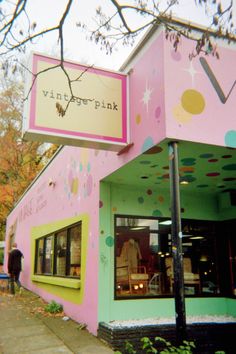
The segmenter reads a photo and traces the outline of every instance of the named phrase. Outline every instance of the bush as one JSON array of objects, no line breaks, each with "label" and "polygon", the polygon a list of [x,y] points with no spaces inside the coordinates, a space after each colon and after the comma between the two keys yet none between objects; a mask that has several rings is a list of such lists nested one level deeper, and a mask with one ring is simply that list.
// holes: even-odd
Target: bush
[{"label": "bush", "polygon": [[[193,354],[193,350],[196,348],[194,342],[190,341],[184,341],[181,345],[177,347],[171,344],[171,343],[160,337],[155,337],[154,342],[154,344],[148,337],[144,337],[141,339],[142,345],[142,353],[163,354]],[[126,341],[125,346],[125,350],[123,354],[136,354],[139,352],[134,349],[133,343],[132,345],[130,342]],[[225,352],[223,351],[218,351],[214,353],[217,354],[225,354]],[[161,348],[160,350],[156,349],[156,344],[159,343]],[[118,354],[122,354],[121,352],[117,351],[114,353]]]},{"label": "bush", "polygon": [[3,265],[4,261],[4,250],[2,249],[0,249],[0,265]]},{"label": "bush", "polygon": [[[143,353],[164,354],[192,354],[195,347],[194,343],[193,342],[183,341],[183,344],[178,347],[175,346],[171,344],[171,343],[160,337],[155,337],[154,342],[156,343],[154,343],[147,337],[143,337],[141,340]],[[127,353],[128,354],[136,354],[137,352],[134,348],[133,344],[132,344],[127,341],[126,342],[125,347],[125,351],[123,354]],[[158,350],[153,346],[158,342],[159,342],[162,349]],[[122,354],[121,352],[117,351],[114,353],[118,354]]]},{"label": "bush", "polygon": [[45,306],[45,311],[48,312],[53,313],[51,314],[59,313],[63,311],[63,307],[62,305],[57,303],[57,302],[53,300]]}]

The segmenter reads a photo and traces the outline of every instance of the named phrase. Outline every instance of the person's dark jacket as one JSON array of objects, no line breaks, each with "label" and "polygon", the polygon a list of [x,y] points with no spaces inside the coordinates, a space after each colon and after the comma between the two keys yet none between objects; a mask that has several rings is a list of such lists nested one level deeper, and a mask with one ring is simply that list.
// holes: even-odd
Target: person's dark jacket
[{"label": "person's dark jacket", "polygon": [[21,259],[23,256],[22,252],[21,251],[17,249],[13,249],[9,254],[8,263],[8,272],[10,273],[17,272],[21,271]]}]

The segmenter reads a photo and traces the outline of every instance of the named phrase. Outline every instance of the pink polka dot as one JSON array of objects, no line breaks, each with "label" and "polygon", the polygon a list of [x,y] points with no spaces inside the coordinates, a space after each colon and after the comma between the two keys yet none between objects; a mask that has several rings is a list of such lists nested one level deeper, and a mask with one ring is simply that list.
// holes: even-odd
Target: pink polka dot
[{"label": "pink polka dot", "polygon": [[92,192],[93,182],[92,175],[89,175],[87,181],[87,186],[86,184],[87,190],[87,195],[89,196]]},{"label": "pink polka dot", "polygon": [[161,108],[158,106],[155,111],[155,117],[158,118],[160,117],[161,113]]},{"label": "pink polka dot", "polygon": [[211,177],[215,177],[220,175],[220,173],[216,172],[210,172],[212,173],[207,173],[206,176]]},{"label": "pink polka dot", "polygon": [[181,54],[177,51],[173,50],[171,53],[171,55],[172,59],[176,61],[180,61],[181,59]]}]

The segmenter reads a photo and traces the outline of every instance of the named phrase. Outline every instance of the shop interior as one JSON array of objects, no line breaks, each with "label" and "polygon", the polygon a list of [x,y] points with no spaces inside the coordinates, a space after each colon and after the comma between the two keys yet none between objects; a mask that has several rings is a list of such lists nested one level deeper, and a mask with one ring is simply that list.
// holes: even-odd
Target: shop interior
[{"label": "shop interior", "polygon": [[[171,220],[163,218],[145,218],[120,215],[116,217],[116,233],[115,250],[116,268],[115,275],[115,294],[117,298],[141,296],[157,296],[162,297],[169,296],[173,296],[174,278],[171,239]],[[228,223],[226,237],[223,241],[219,231],[226,227],[225,223],[204,221],[188,220],[182,219],[182,239],[184,282],[184,287],[185,295],[194,296],[230,296],[234,295],[236,268],[235,240],[231,230],[235,229],[236,221]]]}]

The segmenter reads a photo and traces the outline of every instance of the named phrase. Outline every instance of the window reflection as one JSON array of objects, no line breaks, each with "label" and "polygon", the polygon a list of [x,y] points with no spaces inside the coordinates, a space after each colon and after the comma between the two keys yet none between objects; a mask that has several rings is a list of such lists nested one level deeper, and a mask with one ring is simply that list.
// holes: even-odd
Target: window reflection
[{"label": "window reflection", "polygon": [[52,236],[48,236],[45,240],[45,258],[44,269],[44,273],[51,274],[52,274],[53,270],[53,251]]},{"label": "window reflection", "polygon": [[56,235],[56,259],[55,274],[63,276],[66,275],[66,265],[67,245],[67,231],[65,230],[58,233]]}]

